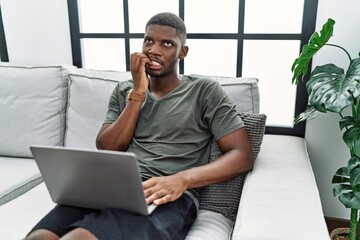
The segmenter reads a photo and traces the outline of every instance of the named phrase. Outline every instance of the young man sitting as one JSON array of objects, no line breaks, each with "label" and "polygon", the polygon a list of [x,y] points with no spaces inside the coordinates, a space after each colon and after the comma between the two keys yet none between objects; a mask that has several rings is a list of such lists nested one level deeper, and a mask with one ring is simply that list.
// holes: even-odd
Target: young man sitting
[{"label": "young man sitting", "polygon": [[[99,149],[132,152],[136,154],[143,179],[143,187],[147,203],[153,203],[159,207],[149,216],[141,216],[117,209],[106,209],[98,210],[58,205],[33,228],[27,239],[136,239],[184,239],[196,217],[198,206],[198,194],[196,189],[211,184],[227,180],[252,169],[253,165],[252,150],[244,125],[229,97],[225,94],[220,84],[210,79],[178,75],[177,70],[179,61],[185,58],[188,52],[186,44],[186,29],[183,21],[172,13],[161,13],[151,17],[146,26],[142,52],[131,54],[130,66],[133,80],[118,83],[110,99],[106,119],[99,132],[96,142]],[[215,138],[223,154],[217,161],[209,162],[210,140]]]}]

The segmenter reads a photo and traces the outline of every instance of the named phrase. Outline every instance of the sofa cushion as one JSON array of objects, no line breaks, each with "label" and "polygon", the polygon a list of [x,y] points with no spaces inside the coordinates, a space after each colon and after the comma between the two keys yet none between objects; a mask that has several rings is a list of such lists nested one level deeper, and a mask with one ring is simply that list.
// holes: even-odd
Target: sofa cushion
[{"label": "sofa cushion", "polygon": [[233,228],[233,222],[229,219],[223,216],[222,214],[207,210],[203,209],[199,209],[197,218],[192,225],[185,239],[186,240],[228,240]]},{"label": "sofa cushion", "polygon": [[[67,109],[65,145],[71,147],[96,148],[95,141],[96,137],[105,118],[108,105],[109,98],[118,81],[124,81],[132,78],[130,72],[105,71],[99,70],[76,69],[69,74],[70,81],[68,105]],[[224,89],[235,102],[238,111],[250,113],[259,111],[259,101],[258,80],[254,78],[238,78],[212,77],[216,80],[220,82]],[[90,105],[88,97],[92,97]]]},{"label": "sofa cushion", "polygon": [[[228,228],[235,223],[222,220],[221,216],[211,211],[199,210],[199,217],[192,226],[186,240],[216,240],[243,239],[280,240],[329,239],[329,235],[326,227],[319,194],[308,156],[304,139],[290,136],[274,135],[265,135],[258,158],[255,162],[254,169],[247,176],[241,199],[237,218],[233,232]],[[51,200],[44,182],[30,191],[0,207],[0,213],[1,239],[22,239],[37,222],[55,205]],[[305,232],[304,229],[312,229]]]},{"label": "sofa cushion", "polygon": [[131,78],[130,72],[103,71],[80,69],[76,69],[69,74],[70,81],[66,123],[67,125],[65,140],[65,145],[71,147],[91,148],[96,148],[95,141],[96,137],[105,118],[108,106],[109,98],[118,81],[123,81]]},{"label": "sofa cushion", "polygon": [[[243,173],[236,177],[227,181],[207,186],[208,187],[201,188],[199,201],[200,209],[205,209],[214,211],[220,213],[234,221],[236,217],[244,180],[246,173]],[[253,151],[253,157],[256,159],[261,147],[262,140],[264,135],[266,122],[266,115],[262,114],[253,114],[239,113],[244,122],[250,141]],[[215,160],[222,155],[217,143],[213,140],[211,144],[210,161]]]},{"label": "sofa cushion", "polygon": [[0,155],[4,156],[27,157],[32,157],[29,146],[33,144],[45,145],[63,145],[65,125],[65,116],[67,89],[68,85],[67,72],[73,66],[34,66],[16,65],[9,63],[0,63],[0,110],[1,114],[0,123]]},{"label": "sofa cushion", "polygon": [[243,113],[259,113],[260,100],[258,84],[258,79],[254,78],[245,78],[241,77],[237,78],[225,77],[214,77],[216,81],[217,81],[221,84],[223,88],[234,102],[236,105],[236,111]]},{"label": "sofa cushion", "polygon": [[2,181],[0,181],[0,205],[2,205],[17,197],[21,195],[40,183],[42,180],[39,170],[34,160],[31,160],[26,158],[4,157],[0,157],[0,174]]},{"label": "sofa cushion", "polygon": [[241,239],[282,240],[325,239],[329,240],[329,233],[328,233],[314,174],[312,170],[311,162],[308,155],[305,139],[300,137],[281,135],[271,135],[265,134],[261,149],[252,171],[248,173],[242,194],[235,226],[232,239]]},{"label": "sofa cushion", "polygon": [[[249,113],[259,113],[260,100],[258,84],[258,78],[242,77],[237,77],[239,78],[231,77],[208,76],[219,82],[222,86],[225,91],[230,97],[236,105],[236,109],[238,112]],[[195,76],[199,76],[204,77],[203,75],[192,75]]]},{"label": "sofa cushion", "polygon": [[[42,217],[46,215],[55,205],[52,201],[44,182],[30,191],[8,203],[0,207],[0,217],[1,235],[0,239],[23,239],[25,236]],[[228,237],[231,233],[233,227],[233,223],[222,215],[218,213],[211,211],[200,209],[197,218],[193,224],[185,240],[201,240],[206,239],[221,240],[228,239]]]},{"label": "sofa cushion", "polygon": [[47,189],[44,182],[42,183],[15,199],[1,206],[0,207],[0,224],[1,228],[0,233],[0,239],[9,240],[15,240],[24,239],[25,237],[36,224],[55,206],[51,199]]}]

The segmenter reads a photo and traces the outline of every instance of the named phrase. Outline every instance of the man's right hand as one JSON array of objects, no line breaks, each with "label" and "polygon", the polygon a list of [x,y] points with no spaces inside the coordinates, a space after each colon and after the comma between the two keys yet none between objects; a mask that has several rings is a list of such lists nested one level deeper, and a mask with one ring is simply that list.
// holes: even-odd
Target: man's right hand
[{"label": "man's right hand", "polygon": [[149,58],[143,53],[139,53],[137,52],[130,55],[130,70],[133,78],[134,84],[134,92],[141,94],[145,93],[148,89],[149,81],[145,70],[145,66],[146,64],[151,62]]}]

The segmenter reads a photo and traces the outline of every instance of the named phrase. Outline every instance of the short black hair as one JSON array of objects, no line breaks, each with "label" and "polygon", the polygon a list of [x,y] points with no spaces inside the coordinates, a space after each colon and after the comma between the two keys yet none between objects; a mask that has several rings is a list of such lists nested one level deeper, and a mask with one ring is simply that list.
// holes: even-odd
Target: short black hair
[{"label": "short black hair", "polygon": [[149,25],[155,25],[168,26],[174,28],[177,32],[182,44],[185,44],[186,40],[186,28],[184,22],[181,18],[174,14],[169,12],[164,12],[155,15],[147,22],[145,30],[147,29]]}]

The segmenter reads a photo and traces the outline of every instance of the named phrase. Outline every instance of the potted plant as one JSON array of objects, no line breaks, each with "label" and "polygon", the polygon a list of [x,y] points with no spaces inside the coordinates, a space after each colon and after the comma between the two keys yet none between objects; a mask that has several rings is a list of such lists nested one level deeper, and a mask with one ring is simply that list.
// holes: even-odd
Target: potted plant
[{"label": "potted plant", "polygon": [[[343,133],[342,139],[350,151],[350,158],[346,166],[342,167],[336,171],[332,180],[334,197],[336,195],[344,206],[351,209],[350,224],[350,240],[359,239],[357,227],[359,221],[358,212],[360,208],[360,57],[352,58],[346,49],[340,46],[328,43],[333,33],[335,21],[329,18],[328,21],[324,24],[320,33],[316,32],[312,35],[308,43],[304,45],[301,53],[292,66],[293,77],[292,80],[293,84],[298,84],[309,71],[309,64],[314,55],[321,49],[326,46],[339,48],[349,58],[349,65],[346,71],[332,63],[327,64],[315,67],[306,83],[306,88],[309,96],[308,101],[308,105],[305,111],[295,118],[295,123],[314,118],[321,113],[335,113],[340,116],[339,127]],[[343,111],[347,108],[351,108],[351,111]],[[349,115],[343,112],[351,112]]]}]

